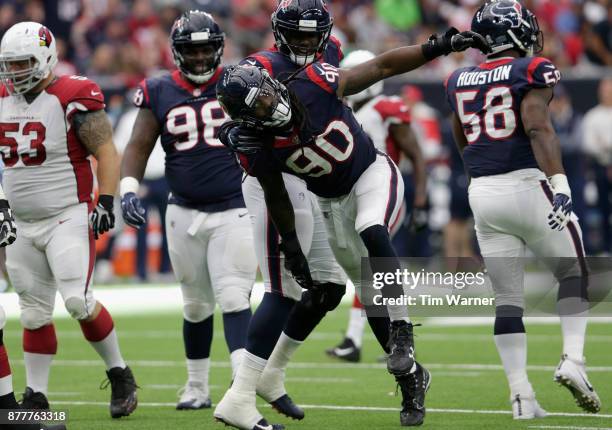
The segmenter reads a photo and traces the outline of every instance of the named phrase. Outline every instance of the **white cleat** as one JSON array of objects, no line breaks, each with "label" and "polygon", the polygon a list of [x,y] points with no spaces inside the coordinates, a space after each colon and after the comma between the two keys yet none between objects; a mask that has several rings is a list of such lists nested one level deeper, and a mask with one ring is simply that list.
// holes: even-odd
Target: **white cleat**
[{"label": "white cleat", "polygon": [[188,381],[184,387],[179,392],[180,397],[176,407],[177,410],[194,410],[207,408],[211,408],[212,404],[208,392],[208,388],[203,383],[199,382]]},{"label": "white cleat", "polygon": [[578,361],[571,358],[564,354],[561,358],[560,362],[554,373],[554,381],[567,388],[573,396],[578,406],[588,413],[596,413],[600,411],[601,407],[601,402],[599,397],[590,383],[587,376],[585,368],[585,360]]},{"label": "white cleat", "polygon": [[513,417],[516,420],[524,420],[538,418],[543,418],[547,416],[547,412],[541,408],[535,397],[535,393],[532,393],[528,395],[516,394],[512,395],[511,400],[512,405]]},{"label": "white cleat", "polygon": [[[235,428],[246,430],[258,429],[258,423],[262,422],[263,417],[256,408],[256,398],[255,393],[241,392],[236,391],[230,388],[225,394],[214,410],[214,415],[215,419]],[[265,425],[259,428],[266,429]],[[270,425],[270,430],[273,428]]]}]

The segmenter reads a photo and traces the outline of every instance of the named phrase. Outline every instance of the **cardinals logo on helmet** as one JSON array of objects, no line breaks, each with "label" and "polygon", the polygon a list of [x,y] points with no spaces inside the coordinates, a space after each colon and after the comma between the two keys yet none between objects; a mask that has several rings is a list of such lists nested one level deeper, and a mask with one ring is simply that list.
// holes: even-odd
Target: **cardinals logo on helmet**
[{"label": "cardinals logo on helmet", "polygon": [[39,45],[42,46],[50,47],[50,46],[52,42],[52,36],[50,32],[46,27],[42,26],[41,26],[39,30],[38,35],[40,39]]}]

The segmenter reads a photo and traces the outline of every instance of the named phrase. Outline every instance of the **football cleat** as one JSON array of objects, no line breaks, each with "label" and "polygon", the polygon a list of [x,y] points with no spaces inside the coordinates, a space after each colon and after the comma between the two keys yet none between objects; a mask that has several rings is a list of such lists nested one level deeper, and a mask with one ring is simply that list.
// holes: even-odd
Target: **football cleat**
[{"label": "football cleat", "polygon": [[586,374],[585,365],[585,360],[579,361],[570,358],[565,353],[561,358],[560,362],[554,373],[554,381],[567,388],[571,393],[575,399],[577,405],[587,412],[592,413],[598,413],[601,408],[601,402],[593,387],[590,383]]},{"label": "football cleat", "polygon": [[280,369],[273,369],[266,367],[259,380],[256,389],[257,395],[267,402],[279,413],[293,419],[302,420],[305,415],[303,410],[296,405],[286,391],[284,384],[285,372]]},{"label": "football cleat", "polygon": [[342,342],[338,345],[332,348],[326,349],[326,354],[331,357],[333,357],[349,362],[359,362],[361,357],[361,349],[356,346],[352,339],[345,337]]},{"label": "football cleat", "polygon": [[419,426],[423,424],[426,411],[425,404],[425,397],[431,382],[431,376],[428,370],[423,367],[419,363],[415,362],[416,369],[414,373],[395,377],[402,394],[402,409],[400,413],[400,420],[401,426]]},{"label": "football cleat", "polygon": [[396,376],[400,376],[409,374],[415,372],[416,368],[416,362],[414,358],[414,350],[413,327],[412,323],[408,323],[401,320],[391,322],[390,329],[390,335],[389,339],[390,347],[390,352],[387,361],[387,366],[388,372]]},{"label": "football cleat", "polygon": [[108,379],[101,384],[100,388],[103,389],[107,388],[110,382],[111,390],[110,414],[112,418],[119,418],[124,416],[128,416],[137,408],[137,395],[136,390],[138,387],[130,368],[127,365],[124,369],[117,367],[111,369],[106,372]]},{"label": "football cleat", "polygon": [[26,387],[25,391],[22,398],[20,405],[22,409],[27,409],[46,410],[50,409],[48,400],[45,395],[41,392],[34,392],[32,388]]},{"label": "football cleat", "polygon": [[523,395],[518,393],[512,395],[510,400],[512,405],[513,419],[518,420],[524,420],[538,418],[542,418],[547,416],[547,412],[541,408],[535,397],[535,393],[531,392],[529,395]]},{"label": "football cleat", "polygon": [[188,381],[184,387],[179,392],[180,396],[179,401],[176,407],[177,410],[194,410],[207,408],[211,408],[212,404],[204,384],[200,382]]}]

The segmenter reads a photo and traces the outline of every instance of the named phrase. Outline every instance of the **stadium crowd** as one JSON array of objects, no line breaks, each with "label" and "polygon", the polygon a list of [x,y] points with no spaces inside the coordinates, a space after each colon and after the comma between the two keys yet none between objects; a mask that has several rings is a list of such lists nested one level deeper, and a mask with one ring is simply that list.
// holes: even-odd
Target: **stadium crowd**
[{"label": "stadium crowd", "polygon": [[[273,44],[269,16],[276,6],[276,0],[0,0],[0,35],[18,21],[29,20],[43,23],[52,29],[57,39],[60,62],[56,74],[83,74],[99,83],[105,94],[108,113],[116,128],[130,111],[130,92],[141,80],[175,67],[167,41],[172,22],[185,9],[202,9],[213,13],[226,33],[224,63],[234,63],[250,53]],[[414,121],[429,167],[430,229],[416,238],[406,231],[398,240],[417,245],[405,246],[405,253],[422,256],[444,253],[448,255],[475,253],[466,194],[467,182],[445,118],[430,105],[418,86],[405,86],[401,94],[416,114]],[[593,130],[612,121],[612,80],[604,79],[600,85],[598,110],[594,113],[574,111],[569,93],[560,85],[552,110],[565,153],[566,167],[575,195],[575,209],[581,219],[588,254],[610,253],[610,184],[612,180],[612,143],[609,132],[606,141],[594,136]],[[329,0],[329,4],[334,20],[334,35],[342,42],[345,53],[355,49],[367,49],[377,53],[398,46],[424,40],[430,34],[451,25],[461,29],[469,28],[471,18],[481,2],[476,0]],[[546,40],[543,56],[547,57],[567,76],[599,80],[612,72],[612,0],[525,0],[525,5],[537,15]],[[482,60],[475,50],[439,59],[411,74],[409,79],[420,78],[442,81],[453,69]],[[142,262],[137,272],[140,279],[147,279],[146,264]],[[165,252],[161,259],[162,271],[170,270]],[[585,113],[589,128],[582,127]],[[593,108],[598,101],[593,93]]]}]

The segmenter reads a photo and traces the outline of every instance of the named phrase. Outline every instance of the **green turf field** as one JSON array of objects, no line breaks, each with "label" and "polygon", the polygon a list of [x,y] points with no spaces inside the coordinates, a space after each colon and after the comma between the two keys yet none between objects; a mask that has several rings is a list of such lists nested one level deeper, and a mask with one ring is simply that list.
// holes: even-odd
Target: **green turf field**
[{"label": "green turf field", "polygon": [[[560,339],[558,326],[528,326],[530,378],[542,406],[554,415],[545,419],[516,423],[511,420],[506,384],[488,327],[444,327],[424,326],[417,329],[418,359],[431,369],[433,379],[427,400],[428,413],[424,427],[432,429],[573,429],[612,428],[612,324],[591,324],[587,346],[591,380],[597,389],[604,405],[600,417],[582,415],[567,392],[552,382],[552,372],[560,353]],[[176,392],[185,382],[180,313],[134,317],[116,317],[116,323],[124,356],[130,363],[141,389],[139,395],[140,405],[132,416],[117,421],[110,419],[107,402],[111,392],[98,390],[104,377],[103,368],[93,351],[82,338],[77,324],[69,319],[56,322],[60,350],[52,369],[49,396],[52,408],[69,410],[68,430],[129,429],[224,429],[223,425],[214,423],[211,410],[175,412]],[[294,400],[306,408],[306,418],[300,422],[288,420],[260,403],[260,410],[270,421],[285,424],[287,429],[396,429],[400,427],[398,414],[400,398],[395,396],[395,384],[382,365],[375,362],[380,352],[371,334],[366,337],[362,363],[354,365],[337,362],[326,357],[323,350],[339,341],[348,309],[344,307],[328,317],[298,353],[288,372],[287,387]],[[221,319],[217,317],[212,359],[211,392],[213,403],[218,400],[229,384],[230,370],[226,362],[228,355],[223,338]],[[5,340],[12,363],[16,391],[24,390],[24,373],[21,358],[21,330],[17,320],[9,320],[5,329]]]}]

